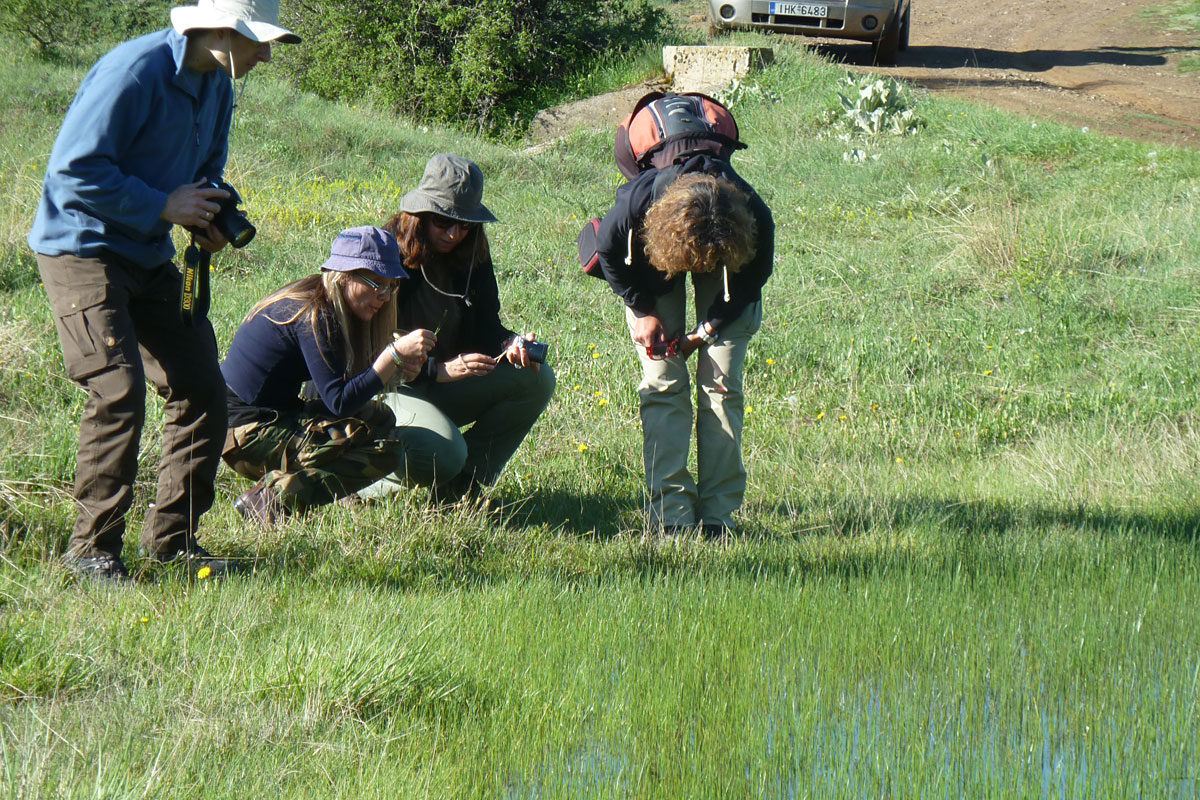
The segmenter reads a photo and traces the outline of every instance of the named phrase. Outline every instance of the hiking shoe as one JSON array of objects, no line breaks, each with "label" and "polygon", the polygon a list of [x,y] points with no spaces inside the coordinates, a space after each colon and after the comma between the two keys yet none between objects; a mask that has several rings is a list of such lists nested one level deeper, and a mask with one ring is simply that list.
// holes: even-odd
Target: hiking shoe
[{"label": "hiking shoe", "polygon": [[728,541],[734,534],[733,529],[721,524],[715,524],[708,523],[700,525],[700,533],[703,538],[710,541],[723,542]]},{"label": "hiking shoe", "polygon": [[287,515],[287,509],[279,501],[274,491],[260,482],[256,484],[249,490],[234,501],[234,507],[245,520],[264,528],[272,528]]},{"label": "hiking shoe", "polygon": [[69,554],[64,556],[63,562],[67,569],[77,578],[117,584],[130,581],[130,576],[125,566],[119,557],[108,553],[99,553],[91,556],[84,556]]},{"label": "hiking shoe", "polygon": [[166,553],[150,553],[148,557],[160,564],[183,564],[191,576],[200,580],[220,578],[245,571],[247,566],[236,560],[213,555],[194,542],[190,547]]}]

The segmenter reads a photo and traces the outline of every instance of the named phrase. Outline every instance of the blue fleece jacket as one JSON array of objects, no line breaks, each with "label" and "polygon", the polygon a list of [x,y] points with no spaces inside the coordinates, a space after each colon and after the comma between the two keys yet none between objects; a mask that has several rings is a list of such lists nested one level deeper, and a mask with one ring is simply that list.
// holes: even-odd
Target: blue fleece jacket
[{"label": "blue fleece jacket", "polygon": [[184,66],[187,38],[168,28],[119,45],[99,60],[83,80],[65,118],[48,163],[39,209],[27,242],[38,254],[94,257],[102,250],[111,251],[147,268],[172,259],[171,224],[160,218],[170,191],[201,178],[220,179],[225,165],[232,108],[232,87],[228,76],[220,70],[201,73]]}]

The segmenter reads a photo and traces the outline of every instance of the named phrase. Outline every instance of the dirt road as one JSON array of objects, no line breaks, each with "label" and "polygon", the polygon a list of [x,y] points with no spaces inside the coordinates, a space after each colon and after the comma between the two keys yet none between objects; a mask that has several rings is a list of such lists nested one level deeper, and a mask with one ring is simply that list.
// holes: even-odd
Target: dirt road
[{"label": "dirt road", "polygon": [[[812,39],[817,50],[853,69],[891,75],[938,92],[960,96],[1024,114],[1051,119],[1105,133],[1200,148],[1200,71],[1181,75],[1177,69],[1181,58],[1200,53],[1200,35],[1165,31],[1142,15],[1147,8],[1160,5],[1164,0],[913,0],[913,23],[910,46],[894,68],[872,67],[870,45]],[[570,131],[580,120],[617,122],[647,88],[642,85],[543,112],[534,123],[530,139],[543,142]],[[682,24],[706,28],[706,2],[686,0],[679,10]]]},{"label": "dirt road", "polygon": [[894,68],[871,68],[869,48],[861,45],[821,44],[819,49],[856,70],[871,70],[898,77],[938,92],[965,97],[1028,115],[1050,118],[1096,131],[1200,148],[1200,73],[1178,74],[1179,59],[1200,53],[1197,34],[1164,31],[1141,15],[1145,9],[1162,4],[1155,0],[914,0],[911,44]]}]

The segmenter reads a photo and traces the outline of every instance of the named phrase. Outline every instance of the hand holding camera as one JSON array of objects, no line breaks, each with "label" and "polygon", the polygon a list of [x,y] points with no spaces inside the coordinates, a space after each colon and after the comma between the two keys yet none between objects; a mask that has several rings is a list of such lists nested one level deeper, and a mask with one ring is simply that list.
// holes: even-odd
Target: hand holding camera
[{"label": "hand holding camera", "polygon": [[510,363],[519,368],[530,367],[537,371],[541,364],[545,363],[548,352],[548,344],[537,340],[532,333],[523,336],[515,335],[506,346],[504,355]]},{"label": "hand holding camera", "polygon": [[169,222],[185,226],[195,234],[200,244],[211,253],[219,250],[228,242],[236,248],[244,247],[255,237],[256,229],[238,207],[242,199],[228,182],[203,179],[177,188],[168,195],[167,202],[159,217]]}]

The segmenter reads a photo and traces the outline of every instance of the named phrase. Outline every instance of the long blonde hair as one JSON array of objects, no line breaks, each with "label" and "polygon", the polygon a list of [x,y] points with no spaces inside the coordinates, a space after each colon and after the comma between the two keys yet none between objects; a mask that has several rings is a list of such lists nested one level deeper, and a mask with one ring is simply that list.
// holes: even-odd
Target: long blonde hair
[{"label": "long blonde hair", "polygon": [[300,279],[284,286],[269,295],[252,307],[244,319],[246,323],[278,301],[291,300],[301,303],[295,312],[285,319],[265,318],[277,325],[288,325],[302,319],[308,322],[316,339],[333,338],[335,332],[331,327],[336,324],[347,366],[347,378],[360,373],[372,365],[376,357],[391,341],[397,318],[396,297],[394,293],[368,323],[364,323],[350,312],[345,299],[345,285],[352,277],[351,273],[327,270]]}]

